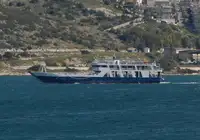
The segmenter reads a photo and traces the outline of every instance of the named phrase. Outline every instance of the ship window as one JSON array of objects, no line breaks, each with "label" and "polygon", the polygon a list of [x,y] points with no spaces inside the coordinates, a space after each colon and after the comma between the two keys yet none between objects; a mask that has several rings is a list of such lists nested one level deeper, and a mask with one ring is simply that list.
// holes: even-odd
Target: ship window
[{"label": "ship window", "polygon": [[143,77],[141,72],[140,71],[136,71],[135,73],[135,77],[138,78],[139,77]]},{"label": "ship window", "polygon": [[160,71],[159,73],[158,71],[158,77],[162,76],[161,75]]},{"label": "ship window", "polygon": [[109,77],[111,76],[107,73],[103,76],[105,77]]},{"label": "ship window", "polygon": [[139,75],[137,70],[135,73],[135,77],[138,78],[139,76],[137,75]]},{"label": "ship window", "polygon": [[91,67],[95,68],[99,68],[101,66],[97,65],[94,65]]},{"label": "ship window", "polygon": [[137,66],[137,69],[140,70],[143,68],[141,66]]},{"label": "ship window", "polygon": [[147,70],[151,70],[151,67],[149,66],[147,66]]},{"label": "ship window", "polygon": [[127,66],[121,66],[122,69],[127,69]]},{"label": "ship window", "polygon": [[96,75],[100,73],[102,71],[96,71],[94,72]]},{"label": "ship window", "polygon": [[146,66],[142,66],[142,70],[150,70],[152,68],[149,66],[144,65]]},{"label": "ship window", "polygon": [[142,77],[143,77],[141,72],[139,72],[139,76]]},{"label": "ship window", "polygon": [[117,65],[111,65],[109,66],[111,69],[118,70],[119,70],[119,66]]},{"label": "ship window", "polygon": [[121,77],[119,73],[116,71],[112,71],[112,77]]},{"label": "ship window", "polygon": [[114,66],[112,65],[108,66],[111,68],[114,68]]},{"label": "ship window", "polygon": [[118,77],[118,75],[117,71],[113,71],[113,77]]},{"label": "ship window", "polygon": [[118,70],[119,70],[119,66],[117,65],[116,64],[113,68],[113,69]]},{"label": "ship window", "polygon": [[107,68],[107,65],[100,65],[102,66],[100,67]]},{"label": "ship window", "polygon": [[145,66],[141,66],[142,70],[146,69],[145,68]]},{"label": "ship window", "polygon": [[126,71],[124,71],[123,74],[124,77],[128,77],[128,72]]},{"label": "ship window", "polygon": [[123,73],[124,77],[132,77],[132,75],[130,71],[128,72],[129,71],[124,71]]},{"label": "ship window", "polygon": [[153,66],[153,69],[156,70],[159,68],[157,66]]},{"label": "ship window", "polygon": [[112,77],[114,77],[114,71],[112,71]]},{"label": "ship window", "polygon": [[119,73],[116,71],[112,71],[112,76],[115,77],[120,77]]},{"label": "ship window", "polygon": [[137,66],[137,69],[140,70],[150,70],[152,68],[149,66]]},{"label": "ship window", "polygon": [[128,66],[128,69],[131,70],[133,69],[133,66]]}]

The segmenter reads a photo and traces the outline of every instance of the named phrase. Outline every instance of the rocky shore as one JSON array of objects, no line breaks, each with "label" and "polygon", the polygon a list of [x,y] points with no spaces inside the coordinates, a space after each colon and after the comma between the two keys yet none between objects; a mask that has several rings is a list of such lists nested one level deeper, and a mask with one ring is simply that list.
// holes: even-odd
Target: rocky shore
[{"label": "rocky shore", "polygon": [[179,76],[178,75],[182,76],[191,75],[200,75],[200,73],[184,73],[186,74],[182,73],[163,73],[164,76],[177,76],[175,75]]},{"label": "rocky shore", "polygon": [[0,76],[20,76],[31,75],[27,72],[17,72],[5,71],[1,71],[0,74]]}]

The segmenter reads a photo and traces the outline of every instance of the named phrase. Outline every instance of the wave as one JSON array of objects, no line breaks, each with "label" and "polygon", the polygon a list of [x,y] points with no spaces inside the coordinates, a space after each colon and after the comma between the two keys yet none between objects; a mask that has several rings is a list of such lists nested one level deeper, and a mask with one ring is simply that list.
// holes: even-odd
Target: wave
[{"label": "wave", "polygon": [[126,136],[134,136],[134,135],[142,133],[143,132],[135,132],[131,133],[118,133],[104,134],[95,134],[91,135],[93,134],[89,135],[75,135],[72,137],[81,138],[98,138],[102,137],[100,138],[105,137],[111,137]]},{"label": "wave", "polygon": [[129,108],[127,109],[112,110],[106,110],[92,111],[77,112],[66,112],[67,115],[85,115],[100,114],[115,113],[125,113],[130,111],[134,111],[137,109],[133,108]]}]

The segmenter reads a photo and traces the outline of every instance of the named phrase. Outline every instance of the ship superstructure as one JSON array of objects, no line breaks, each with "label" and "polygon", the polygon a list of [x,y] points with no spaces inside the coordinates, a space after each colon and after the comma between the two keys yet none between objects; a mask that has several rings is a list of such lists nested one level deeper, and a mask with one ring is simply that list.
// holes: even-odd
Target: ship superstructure
[{"label": "ship superstructure", "polygon": [[92,63],[92,69],[94,73],[100,77],[114,77],[129,78],[133,78],[152,77],[161,77],[161,74],[163,70],[158,66],[157,67],[156,63],[147,63],[142,61],[124,60],[97,60]]}]

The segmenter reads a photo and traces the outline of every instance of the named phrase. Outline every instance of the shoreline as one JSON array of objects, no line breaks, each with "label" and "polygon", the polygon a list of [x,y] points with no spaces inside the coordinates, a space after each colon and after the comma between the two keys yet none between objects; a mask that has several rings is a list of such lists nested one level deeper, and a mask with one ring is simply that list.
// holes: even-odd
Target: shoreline
[{"label": "shoreline", "polygon": [[0,72],[0,76],[30,76],[32,75],[27,72]]},{"label": "shoreline", "polygon": [[200,73],[186,74],[188,73],[184,74],[180,73],[181,74],[163,74],[163,76],[193,76],[191,75],[196,76],[200,75]]},{"label": "shoreline", "polygon": [[[31,76],[31,74],[27,72],[0,72],[0,76]],[[200,75],[200,73],[190,73],[192,74],[184,73],[186,74],[180,73],[164,73],[161,75],[166,76],[193,76],[191,75],[196,76]],[[67,73],[65,72],[53,72],[56,73]],[[72,72],[66,72],[69,73],[74,73]],[[82,73],[86,73],[84,72],[79,72]]]}]

